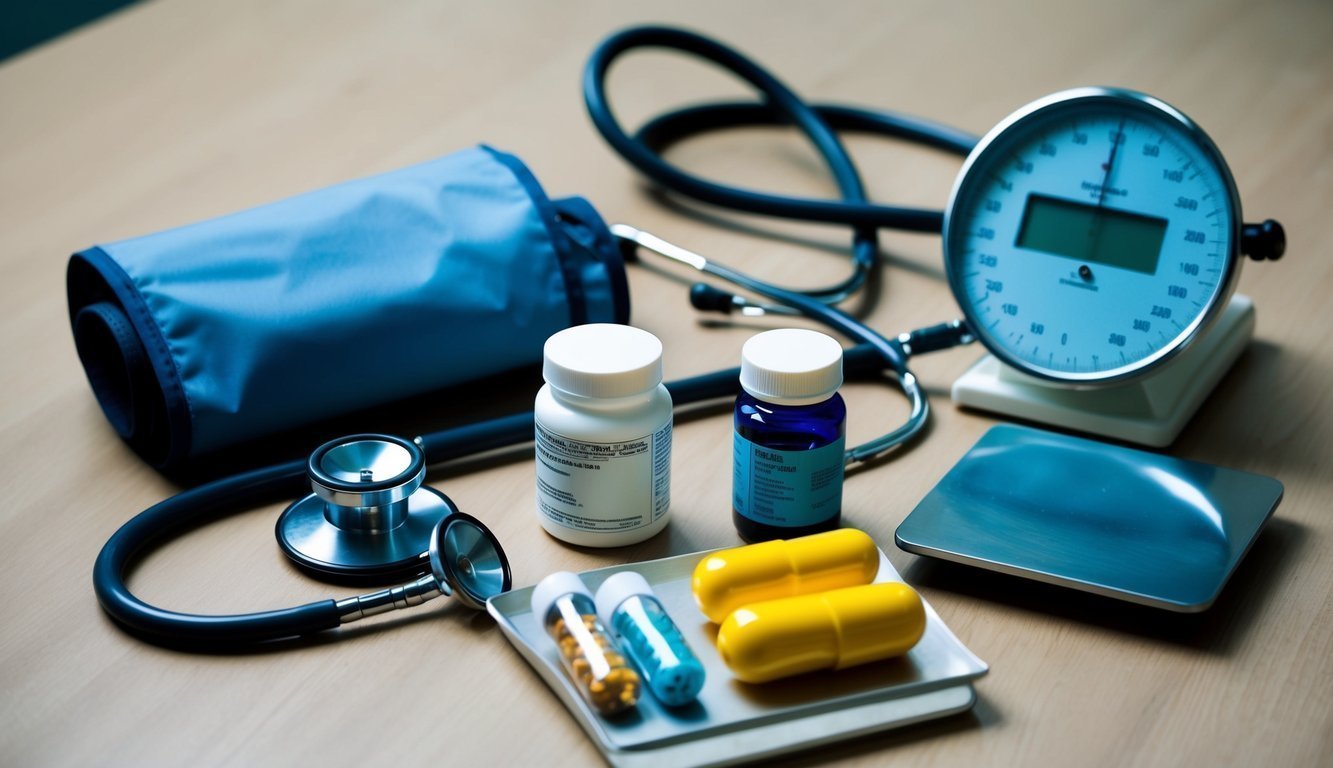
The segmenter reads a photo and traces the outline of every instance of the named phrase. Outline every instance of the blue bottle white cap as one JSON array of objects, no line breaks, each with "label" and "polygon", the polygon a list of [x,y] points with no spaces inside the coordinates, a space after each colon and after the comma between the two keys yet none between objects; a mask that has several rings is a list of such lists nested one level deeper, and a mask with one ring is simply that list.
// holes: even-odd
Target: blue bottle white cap
[{"label": "blue bottle white cap", "polygon": [[803,329],[778,329],[761,333],[749,339],[742,348],[740,381],[742,388],[750,395],[765,402],[781,405],[809,405],[828,400],[843,383],[842,362],[843,350],[837,341],[824,333]]},{"label": "blue bottle white cap", "polygon": [[628,598],[636,596],[646,596],[656,598],[650,585],[642,575],[633,571],[621,571],[607,578],[597,590],[595,601],[597,613],[603,625],[614,632],[611,620],[612,615]]},{"label": "blue bottle white cap", "polygon": [[592,594],[577,574],[565,571],[550,573],[533,588],[531,595],[531,607],[533,615],[540,626],[545,623],[547,613],[551,607],[560,597],[571,594],[580,594],[592,599]]}]

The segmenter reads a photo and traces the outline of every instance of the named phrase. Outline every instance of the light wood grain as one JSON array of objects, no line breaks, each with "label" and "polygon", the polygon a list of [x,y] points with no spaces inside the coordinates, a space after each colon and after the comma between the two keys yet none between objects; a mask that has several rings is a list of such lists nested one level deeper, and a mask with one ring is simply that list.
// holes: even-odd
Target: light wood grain
[{"label": "light wood grain", "polygon": [[[1333,520],[1331,516],[1333,264],[1328,246],[1333,189],[1333,7],[1326,2],[1034,3],[849,2],[499,3],[163,0],[139,5],[0,65],[0,456],[8,502],[0,510],[0,575],[7,615],[0,633],[0,765],[588,765],[600,761],[593,745],[487,620],[444,603],[295,651],[198,657],[142,645],[116,630],[97,609],[90,567],[105,538],[130,515],[176,490],[119,444],[95,404],[73,351],[64,306],[64,260],[73,250],[213,216],[485,142],[519,154],[553,194],[585,194],[610,221],[626,221],[778,280],[813,285],[843,274],[844,231],[725,215],[662,204],[590,128],[579,97],[580,68],[598,39],[631,22],[682,23],[737,45],[812,99],[865,104],[933,117],[979,133],[1031,98],[1072,85],[1109,84],[1149,91],[1177,105],[1207,129],[1232,164],[1248,219],[1280,218],[1291,238],[1284,262],[1247,265],[1240,287],[1258,306],[1258,337],[1170,453],[1279,477],[1287,491],[1277,515],[1212,611],[1186,619],[924,562],[891,547],[893,528],[995,419],[952,407],[947,387],[980,353],[971,347],[920,359],[917,368],[936,403],[930,437],[891,461],[847,480],[846,520],[870,532],[958,634],[991,668],[972,713],[791,758],[797,763],[932,765],[1328,765],[1333,759]],[[431,480],[497,530],[524,585],[557,568],[580,569],[730,544],[728,422],[715,414],[682,421],[676,431],[672,526],[654,541],[618,551],[573,551],[542,534],[534,520],[531,466],[522,452],[508,460],[441,468]],[[199,611],[257,610],[344,592],[297,576],[273,544],[274,506],[215,523],[159,550],[135,572],[133,588],[161,605]],[[832,192],[808,148],[781,132],[746,131],[685,143],[674,160],[716,179],[816,196]],[[709,329],[692,316],[674,276],[633,270],[634,322],[664,339],[668,379],[733,365],[754,324]],[[953,316],[935,237],[884,233],[889,271],[871,322],[893,332]],[[646,53],[619,64],[611,77],[618,111],[630,125],[665,107],[745,91],[704,66]],[[876,199],[940,207],[958,164],[954,159],[860,136],[850,141]],[[888,388],[848,385],[853,441],[899,419],[905,407]],[[531,395],[518,386],[493,412],[527,409]]]}]

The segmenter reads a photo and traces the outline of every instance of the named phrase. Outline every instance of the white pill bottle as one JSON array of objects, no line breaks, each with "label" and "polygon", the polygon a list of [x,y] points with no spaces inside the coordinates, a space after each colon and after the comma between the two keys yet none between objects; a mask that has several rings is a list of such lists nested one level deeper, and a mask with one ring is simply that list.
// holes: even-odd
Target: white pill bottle
[{"label": "white pill bottle", "polygon": [[627,546],[644,540],[663,530],[669,520],[672,423],[672,400],[662,382],[662,344],[653,334],[625,325],[589,324],[564,329],[545,342],[543,376],[546,383],[539,391],[534,404],[537,516],[543,528],[554,537],[575,545],[595,547]]}]

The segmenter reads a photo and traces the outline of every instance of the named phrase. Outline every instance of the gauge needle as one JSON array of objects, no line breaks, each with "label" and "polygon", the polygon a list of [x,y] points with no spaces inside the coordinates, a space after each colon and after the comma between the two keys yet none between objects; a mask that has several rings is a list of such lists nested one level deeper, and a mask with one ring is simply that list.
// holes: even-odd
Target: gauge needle
[{"label": "gauge needle", "polygon": [[1123,141],[1123,135],[1124,119],[1118,124],[1116,132],[1112,136],[1112,144],[1111,151],[1107,160],[1102,166],[1104,174],[1099,197],[1098,206],[1101,207],[1105,200],[1110,184],[1119,148]]},{"label": "gauge needle", "polygon": [[1089,232],[1090,246],[1089,252],[1095,254],[1101,253],[1101,236],[1103,217],[1100,212],[1104,206],[1110,190],[1119,148],[1124,141],[1123,130],[1125,122],[1122,118],[1111,138],[1112,144],[1110,154],[1102,166],[1104,172],[1102,182],[1098,192],[1097,208],[1098,212],[1093,218],[1093,225]]}]

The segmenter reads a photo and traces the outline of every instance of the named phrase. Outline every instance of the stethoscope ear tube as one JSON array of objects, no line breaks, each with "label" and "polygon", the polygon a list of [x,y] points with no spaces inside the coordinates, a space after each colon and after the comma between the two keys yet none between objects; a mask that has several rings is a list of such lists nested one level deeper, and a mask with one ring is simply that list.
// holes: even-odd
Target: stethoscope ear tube
[{"label": "stethoscope ear tube", "polygon": [[152,642],[168,644],[243,644],[303,635],[340,625],[336,603],[332,599],[286,609],[239,615],[201,615],[172,612],[147,604],[131,593],[124,579],[129,568],[147,548],[187,529],[238,510],[302,492],[306,479],[306,462],[302,460],[235,475],[188,490],[154,505],[125,523],[105,544],[93,567],[94,590],[106,614],[132,633]]},{"label": "stethoscope ear tube", "polygon": [[[978,137],[940,123],[885,111],[874,111],[836,105],[808,105],[777,78],[740,53],[716,41],[685,30],[658,26],[627,27],[607,38],[591,54],[583,75],[583,94],[589,116],[599,133],[624,159],[655,182],[679,194],[716,205],[757,214],[797,220],[849,224],[862,232],[883,227],[938,234],[942,221],[942,211],[868,203],[857,170],[838,137],[837,131],[862,131],[897,138],[966,156],[976,143]],[[803,199],[742,189],[711,182],[668,163],[659,153],[672,143],[708,131],[752,125],[791,125],[803,133],[824,160],[840,189],[842,200]],[[720,102],[689,107],[652,118],[632,136],[619,123],[607,97],[606,78],[612,63],[626,52],[645,48],[667,49],[699,57],[728,72],[754,88],[762,97],[755,103]]]}]

